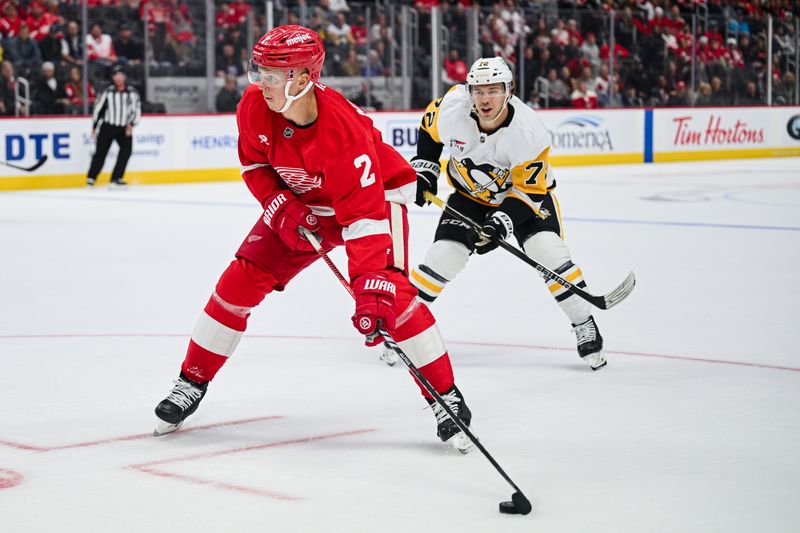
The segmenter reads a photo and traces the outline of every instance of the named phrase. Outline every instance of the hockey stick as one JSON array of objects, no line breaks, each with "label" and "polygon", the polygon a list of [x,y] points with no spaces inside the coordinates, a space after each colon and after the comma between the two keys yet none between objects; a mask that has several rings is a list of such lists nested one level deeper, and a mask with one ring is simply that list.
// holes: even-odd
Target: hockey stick
[{"label": "hockey stick", "polygon": [[0,161],[0,164],[19,170],[30,172],[37,170],[39,168],[47,161],[48,157],[47,155],[43,155],[35,164],[29,167],[24,167],[20,166],[4,161]]},{"label": "hockey stick", "polygon": [[[463,422],[451,409],[387,331],[381,328],[377,330],[389,346],[395,351],[411,372],[440,406],[444,408],[451,420],[455,422],[470,440],[483,454],[515,491],[512,495],[512,502],[502,502],[500,506],[501,512],[527,515],[532,509],[531,503],[514,482]],[[355,294],[349,283],[338,268],[323,249],[316,235],[301,227],[300,232],[304,235],[340,282],[354,299]]]},{"label": "hockey stick", "polygon": [[[587,301],[597,307],[604,310],[609,309],[624,300],[634,289],[636,280],[632,270],[622,283],[608,294],[600,296],[593,295],[576,286],[543,265],[527,256],[524,252],[502,239],[495,239],[499,246],[535,268],[545,279],[555,281],[562,285],[567,290]],[[425,199],[433,203],[481,233],[482,226],[470,218],[450,206],[441,199],[428,191],[424,193]]]}]

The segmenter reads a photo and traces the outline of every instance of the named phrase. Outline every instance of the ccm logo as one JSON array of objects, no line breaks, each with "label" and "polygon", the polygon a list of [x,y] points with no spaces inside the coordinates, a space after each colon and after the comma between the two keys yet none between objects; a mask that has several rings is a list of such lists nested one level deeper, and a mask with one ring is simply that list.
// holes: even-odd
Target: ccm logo
[{"label": "ccm logo", "polygon": [[396,289],[395,284],[387,280],[373,279],[366,280],[364,289],[369,291],[373,291],[386,292],[396,295]]}]

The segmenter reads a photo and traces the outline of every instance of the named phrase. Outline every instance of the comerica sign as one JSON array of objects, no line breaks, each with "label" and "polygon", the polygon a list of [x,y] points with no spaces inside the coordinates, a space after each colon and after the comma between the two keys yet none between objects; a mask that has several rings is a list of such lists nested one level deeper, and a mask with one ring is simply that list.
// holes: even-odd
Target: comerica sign
[{"label": "comerica sign", "polygon": [[603,120],[596,117],[584,116],[576,116],[562,122],[554,128],[549,130],[551,139],[551,143],[554,150],[569,149],[594,149],[603,152],[614,151],[614,146],[611,139],[611,133],[609,129],[603,126]]}]

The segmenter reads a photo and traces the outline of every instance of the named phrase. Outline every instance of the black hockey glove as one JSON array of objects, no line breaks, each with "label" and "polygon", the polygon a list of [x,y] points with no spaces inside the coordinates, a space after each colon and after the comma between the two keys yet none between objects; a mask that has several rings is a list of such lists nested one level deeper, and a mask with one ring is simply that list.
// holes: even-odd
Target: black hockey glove
[{"label": "black hockey glove", "polygon": [[440,173],[440,164],[424,159],[415,159],[411,161],[411,165],[415,170],[417,174],[416,204],[422,207],[429,203],[424,197],[424,192],[430,192],[435,195],[438,191],[438,180]]},{"label": "black hockey glove", "polygon": [[505,213],[501,211],[495,211],[486,221],[479,232],[475,230],[470,231],[470,240],[474,240],[475,248],[475,252],[480,255],[490,252],[499,246],[499,242],[506,239],[513,234],[514,231],[512,219]]}]

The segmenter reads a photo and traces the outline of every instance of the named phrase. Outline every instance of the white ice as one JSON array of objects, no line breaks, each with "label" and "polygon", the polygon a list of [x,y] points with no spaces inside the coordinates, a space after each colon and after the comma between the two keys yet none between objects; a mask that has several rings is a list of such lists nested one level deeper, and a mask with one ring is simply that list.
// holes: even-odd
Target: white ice
[{"label": "white ice", "polygon": [[[380,364],[377,352],[363,347],[349,320],[353,302],[321,261],[296,278],[284,293],[274,293],[253,313],[244,340],[182,432],[160,438],[148,437],[155,424],[153,410],[176,378],[190,332],[217,279],[260,211],[242,183],[133,187],[129,191],[84,190],[0,193],[0,530],[6,532],[223,532],[648,532],[800,532],[800,344],[798,334],[800,239],[800,158],[559,169],[557,191],[572,253],[596,295],[610,291],[633,269],[639,282],[633,294],[616,308],[594,313],[606,342],[607,368],[593,374],[577,357],[570,325],[533,270],[502,250],[474,258],[433,307],[451,351],[457,381],[474,413],[474,432],[534,505],[527,517],[500,515],[496,507],[514,492],[478,451],[462,457],[436,440],[433,416],[406,371]],[[411,209],[411,262],[422,260],[440,212],[433,206]],[[339,249],[333,259],[344,269],[347,259]]]}]

